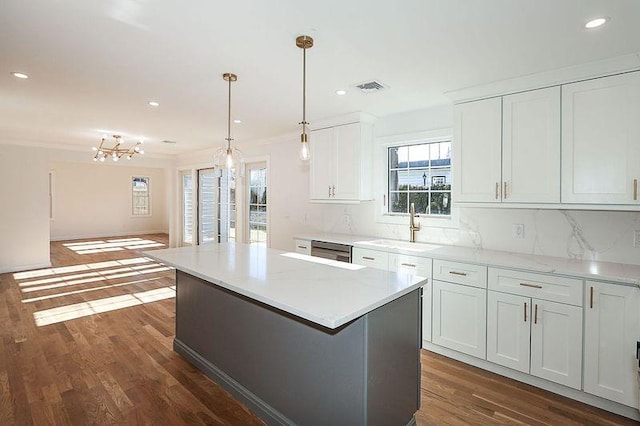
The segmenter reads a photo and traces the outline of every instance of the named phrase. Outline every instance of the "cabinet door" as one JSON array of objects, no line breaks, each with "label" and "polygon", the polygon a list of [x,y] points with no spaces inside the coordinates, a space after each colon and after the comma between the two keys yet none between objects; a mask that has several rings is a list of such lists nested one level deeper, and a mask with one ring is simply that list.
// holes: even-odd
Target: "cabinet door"
[{"label": "cabinet door", "polygon": [[562,89],[562,203],[619,204],[637,204],[637,181],[640,177],[640,71],[564,85]]},{"label": "cabinet door", "polygon": [[489,291],[487,307],[487,360],[525,373],[529,374],[530,344],[531,299],[527,297]]},{"label": "cabinet door", "polygon": [[503,97],[502,174],[502,202],[553,203],[560,203],[560,87],[556,86],[507,96]]},{"label": "cabinet door", "polygon": [[335,184],[333,180],[334,148],[334,128],[328,128],[311,132],[309,144],[311,152],[310,177],[310,199],[325,200],[332,199],[332,188]]},{"label": "cabinet door", "polygon": [[531,345],[531,374],[536,376],[577,389],[581,389],[582,381],[582,308],[558,303],[533,299],[532,304]]},{"label": "cabinet door", "polygon": [[361,127],[360,123],[355,123],[335,127],[335,145],[334,166],[335,186],[335,194],[333,198],[343,200],[355,200],[359,199],[360,179],[360,155],[361,133]]},{"label": "cabinet door", "polygon": [[500,202],[501,198],[501,131],[502,107],[501,98],[493,98],[456,105],[454,109],[454,126],[453,157],[454,177],[453,181],[454,199],[458,202]]},{"label": "cabinet door", "polygon": [[484,359],[486,358],[486,289],[472,287],[433,280],[432,339],[433,343],[474,356]]},{"label": "cabinet door", "polygon": [[640,289],[634,287],[588,281],[586,289],[585,316],[584,391],[619,403],[638,408],[638,385],[636,378],[638,361],[635,359],[636,343],[640,338]]}]

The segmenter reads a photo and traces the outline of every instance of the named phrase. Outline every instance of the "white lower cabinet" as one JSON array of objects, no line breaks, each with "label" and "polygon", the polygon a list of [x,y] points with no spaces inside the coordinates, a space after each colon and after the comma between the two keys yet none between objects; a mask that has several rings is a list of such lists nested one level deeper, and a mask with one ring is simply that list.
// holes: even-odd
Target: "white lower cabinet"
[{"label": "white lower cabinet", "polygon": [[490,291],[488,295],[487,322],[487,360],[529,374],[530,358],[530,339],[531,303],[530,298],[521,296]]},{"label": "white lower cabinet", "polygon": [[433,343],[486,360],[486,289],[434,280],[433,284],[432,339]]},{"label": "white lower cabinet", "polygon": [[371,267],[384,270],[389,270],[389,253],[387,252],[368,249],[356,247],[352,248],[352,263],[363,266]]},{"label": "white lower cabinet", "polygon": [[636,287],[587,281],[585,303],[584,391],[638,409],[638,389],[639,385],[636,381],[638,362],[636,358],[636,342],[640,340],[640,289]]},{"label": "white lower cabinet", "polygon": [[422,340],[430,342],[432,339],[432,284],[431,280],[432,274],[432,260],[428,258],[392,253],[390,253],[388,258],[389,264],[389,270],[415,275],[421,276],[429,279],[429,282],[422,287],[423,291],[422,298]]},{"label": "white lower cabinet", "polygon": [[298,253],[307,255],[311,255],[311,242],[308,240],[296,239],[295,242],[295,251]]}]

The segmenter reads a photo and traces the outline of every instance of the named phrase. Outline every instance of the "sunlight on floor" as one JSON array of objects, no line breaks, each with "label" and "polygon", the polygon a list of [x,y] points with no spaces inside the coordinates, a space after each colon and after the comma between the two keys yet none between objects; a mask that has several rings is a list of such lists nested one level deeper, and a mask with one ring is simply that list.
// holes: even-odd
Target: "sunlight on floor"
[{"label": "sunlight on floor", "polygon": [[119,251],[127,249],[128,250],[132,250],[159,247],[163,247],[164,244],[151,240],[140,238],[128,238],[124,239],[116,239],[102,240],[68,243],[63,244],[63,246],[79,254],[93,254],[97,253]]},{"label": "sunlight on floor", "polygon": [[99,313],[103,313],[171,298],[175,298],[175,286],[170,286],[147,291],[110,297],[91,301],[78,303],[35,312],[34,317],[37,326],[43,326],[92,315]]}]

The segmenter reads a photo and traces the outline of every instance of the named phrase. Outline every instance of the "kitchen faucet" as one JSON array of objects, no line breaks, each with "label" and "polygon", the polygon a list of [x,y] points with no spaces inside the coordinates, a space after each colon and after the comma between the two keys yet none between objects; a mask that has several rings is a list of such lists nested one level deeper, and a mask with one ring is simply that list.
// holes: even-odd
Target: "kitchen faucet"
[{"label": "kitchen faucet", "polygon": [[415,242],[415,232],[420,230],[420,223],[415,224],[415,207],[414,203],[410,203],[410,207],[409,211],[410,215],[410,222],[409,226],[410,232],[410,242]]}]

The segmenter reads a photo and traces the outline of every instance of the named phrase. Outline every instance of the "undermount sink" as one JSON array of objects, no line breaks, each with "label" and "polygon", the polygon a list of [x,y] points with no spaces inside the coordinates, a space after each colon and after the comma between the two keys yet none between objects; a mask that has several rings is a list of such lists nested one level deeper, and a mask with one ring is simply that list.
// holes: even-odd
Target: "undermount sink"
[{"label": "undermount sink", "polygon": [[359,244],[376,247],[391,249],[406,250],[406,251],[421,252],[431,250],[438,247],[430,244],[414,243],[394,240],[378,239],[379,240],[364,241],[360,241],[356,243]]}]

